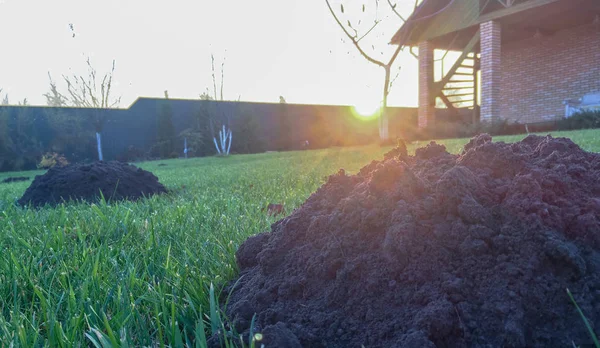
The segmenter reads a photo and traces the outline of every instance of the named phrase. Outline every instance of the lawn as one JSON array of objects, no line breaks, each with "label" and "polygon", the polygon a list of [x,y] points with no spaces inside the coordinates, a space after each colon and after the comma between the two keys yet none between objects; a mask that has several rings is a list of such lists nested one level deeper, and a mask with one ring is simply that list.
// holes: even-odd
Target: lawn
[{"label": "lawn", "polygon": [[[206,321],[208,334],[214,329],[206,319],[210,314],[210,283],[218,287],[236,275],[234,251],[248,236],[268,230],[276,218],[268,216],[264,210],[269,203],[283,203],[288,214],[297,207],[333,173],[341,167],[353,173],[372,160],[379,159],[389,148],[368,146],[299,152],[290,152],[140,163],[141,167],[155,173],[171,192],[166,195],[141,201],[93,205],[71,204],[37,210],[19,208],[14,204],[30,183],[0,184],[0,346],[86,346],[95,342],[128,342],[133,346],[145,346],[163,343],[173,346],[202,337],[202,320]],[[600,152],[600,130],[555,133],[570,138],[587,150]],[[458,152],[469,139],[441,140],[451,152]],[[33,176],[42,172],[0,173],[0,180],[10,176]],[[504,141],[516,141],[524,136],[497,137]],[[409,145],[409,151],[413,151],[422,144]]]}]

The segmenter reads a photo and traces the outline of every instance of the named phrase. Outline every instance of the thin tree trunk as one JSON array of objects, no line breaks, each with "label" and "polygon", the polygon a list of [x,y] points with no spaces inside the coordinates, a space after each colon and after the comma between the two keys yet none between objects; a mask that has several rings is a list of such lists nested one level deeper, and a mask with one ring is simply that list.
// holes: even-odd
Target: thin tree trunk
[{"label": "thin tree trunk", "polygon": [[384,67],[385,73],[385,77],[383,93],[383,101],[380,114],[380,126],[379,133],[381,141],[385,141],[389,139],[388,128],[388,123],[389,125],[388,118],[387,101],[389,92],[390,78],[390,65]]},{"label": "thin tree trunk", "polygon": [[216,148],[217,149],[217,153],[220,154],[221,154],[221,152],[217,143],[216,137],[213,137],[213,141]]},{"label": "thin tree trunk", "polygon": [[101,134],[100,132],[96,132],[97,148],[99,161],[103,161],[102,147],[101,142]]},{"label": "thin tree trunk", "polygon": [[187,160],[188,156],[187,140],[187,138],[184,138],[184,156]]},{"label": "thin tree trunk", "polygon": [[229,139],[229,143],[227,149],[227,155],[229,155],[231,146],[232,138],[232,132],[230,129],[228,135]]}]

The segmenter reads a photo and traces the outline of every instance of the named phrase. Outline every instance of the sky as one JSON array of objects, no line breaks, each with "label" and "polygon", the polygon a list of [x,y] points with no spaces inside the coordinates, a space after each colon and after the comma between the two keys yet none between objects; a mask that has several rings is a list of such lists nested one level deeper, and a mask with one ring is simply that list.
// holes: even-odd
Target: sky
[{"label": "sky", "polygon": [[[224,99],[260,102],[279,102],[279,96],[283,96],[289,104],[376,105],[382,100],[384,70],[366,61],[356,50],[333,19],[324,0],[81,0],[0,0],[0,86],[13,104],[25,98],[33,105],[45,105],[43,94],[48,91],[48,73],[59,82],[59,89],[67,89],[60,81],[60,75],[86,74],[86,60],[88,56],[99,75],[108,72],[115,59],[114,94],[122,97],[119,107],[126,108],[139,97],[162,97],[167,89],[171,98],[194,99],[212,85],[211,68],[211,54],[215,55],[218,70],[221,62],[225,58]],[[367,32],[376,17],[383,21],[361,44],[375,58],[387,60],[395,47],[387,44],[402,23],[391,11],[385,0],[376,9],[374,0],[343,0],[345,12],[341,13],[340,0],[331,0],[332,6],[345,24],[348,19],[360,33]],[[402,52],[393,69],[400,72],[389,97],[389,106],[415,106],[417,102],[417,60],[407,52]],[[399,10],[408,9],[409,0],[396,0]]]}]

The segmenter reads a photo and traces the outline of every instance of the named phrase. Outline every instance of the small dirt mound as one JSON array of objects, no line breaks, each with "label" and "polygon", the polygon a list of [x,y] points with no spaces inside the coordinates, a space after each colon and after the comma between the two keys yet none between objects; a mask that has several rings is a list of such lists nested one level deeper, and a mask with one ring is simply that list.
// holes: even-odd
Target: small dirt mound
[{"label": "small dirt mound", "polygon": [[473,138],[461,155],[448,154],[442,145],[431,144],[408,157],[394,151],[384,161],[371,163],[352,177],[341,171],[333,176],[294,213],[273,225],[271,231],[249,238],[236,253],[241,273],[236,286],[225,290],[232,293],[226,310],[237,332],[247,333],[254,313],[258,330],[263,333],[266,348],[285,342],[288,347],[546,347],[585,346],[591,342],[585,326],[565,292],[569,288],[591,323],[600,324],[600,154],[587,153],[568,139],[530,136],[515,144],[493,143],[488,135]]},{"label": "small dirt mound", "polygon": [[31,178],[27,177],[9,177],[1,181],[1,183],[9,183],[18,182],[27,181]]},{"label": "small dirt mound", "polygon": [[116,161],[109,162],[97,162],[90,164],[74,164],[63,167],[53,167],[43,175],[37,176],[18,202],[21,205],[30,205],[37,207],[48,204],[55,205],[65,201],[74,200],[81,200],[91,202],[98,200],[101,192],[105,199],[113,201],[128,199],[134,200],[143,197],[167,192],[166,188],[159,182],[157,177],[151,173],[135,166]]}]

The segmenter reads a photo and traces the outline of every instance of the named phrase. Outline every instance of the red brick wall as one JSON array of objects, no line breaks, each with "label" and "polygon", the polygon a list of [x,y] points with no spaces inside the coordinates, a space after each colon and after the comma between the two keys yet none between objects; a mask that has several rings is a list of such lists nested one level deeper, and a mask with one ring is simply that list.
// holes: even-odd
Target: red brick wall
[{"label": "red brick wall", "polygon": [[522,123],[550,120],[564,115],[565,106],[561,103],[565,99],[578,98],[589,92],[600,92],[600,33],[595,25],[584,25],[576,28],[560,31],[551,36],[544,36],[540,38],[532,38],[503,45],[502,50],[502,80],[501,117]]},{"label": "red brick wall", "polygon": [[481,50],[481,122],[497,122],[501,116],[502,110],[502,82],[503,68],[501,63],[502,57],[501,33],[502,29],[500,23],[492,21],[481,24],[480,28],[481,42],[480,40]]},{"label": "red brick wall", "polygon": [[419,43],[419,98],[418,121],[418,127],[423,128],[433,125],[435,116],[435,101],[430,90],[434,77],[434,46],[430,42],[427,41]]}]

